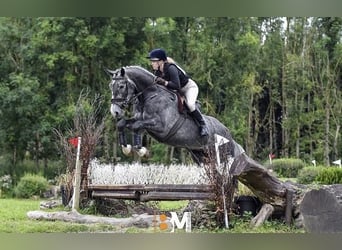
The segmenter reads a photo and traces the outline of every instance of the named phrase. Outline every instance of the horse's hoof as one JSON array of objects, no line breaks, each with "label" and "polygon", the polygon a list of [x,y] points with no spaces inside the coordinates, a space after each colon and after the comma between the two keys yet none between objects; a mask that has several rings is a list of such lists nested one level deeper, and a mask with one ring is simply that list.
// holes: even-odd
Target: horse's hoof
[{"label": "horse's hoof", "polygon": [[142,157],[148,154],[148,150],[144,147],[139,148],[141,149],[137,149],[137,151],[136,151],[139,157]]},{"label": "horse's hoof", "polygon": [[122,145],[121,145],[123,153],[127,156],[131,154],[132,150],[132,146],[128,144],[127,145],[126,147]]}]

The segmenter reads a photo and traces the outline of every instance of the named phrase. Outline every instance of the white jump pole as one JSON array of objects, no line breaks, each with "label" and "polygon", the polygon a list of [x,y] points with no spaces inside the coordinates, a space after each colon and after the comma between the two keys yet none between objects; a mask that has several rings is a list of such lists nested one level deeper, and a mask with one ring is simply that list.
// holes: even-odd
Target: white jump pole
[{"label": "white jump pole", "polygon": [[81,138],[82,137],[78,137],[77,152],[76,160],[75,175],[74,183],[73,196],[72,211],[77,211],[79,208],[80,190],[81,173],[80,156]]}]

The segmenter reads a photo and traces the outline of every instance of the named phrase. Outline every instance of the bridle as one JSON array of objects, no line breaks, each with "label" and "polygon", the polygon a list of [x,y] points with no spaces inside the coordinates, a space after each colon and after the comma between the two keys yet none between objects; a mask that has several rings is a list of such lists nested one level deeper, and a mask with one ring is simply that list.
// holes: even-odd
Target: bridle
[{"label": "bridle", "polygon": [[[128,90],[128,86],[127,81],[125,81],[126,87],[126,92],[125,94],[126,98],[112,98],[111,100],[111,104],[114,104],[118,106],[123,109],[124,108],[128,106],[130,102]],[[125,80],[125,78],[123,77],[114,77],[113,76],[112,81],[121,80]],[[112,96],[114,96],[114,89],[113,87],[114,83],[111,83],[112,87],[111,86]]]},{"label": "bridle", "polygon": [[[114,104],[118,106],[122,109],[124,109],[131,104],[140,96],[147,90],[153,86],[155,86],[155,81],[157,77],[154,77],[153,84],[144,89],[136,94],[130,95],[128,91],[128,84],[129,80],[127,78],[123,77],[113,77],[112,80],[125,80],[126,88],[126,92],[125,94],[126,98],[112,98],[111,100],[111,104]],[[134,85],[135,91],[137,88],[134,82],[132,80],[131,83]],[[114,97],[114,91],[112,87],[112,94]]]}]

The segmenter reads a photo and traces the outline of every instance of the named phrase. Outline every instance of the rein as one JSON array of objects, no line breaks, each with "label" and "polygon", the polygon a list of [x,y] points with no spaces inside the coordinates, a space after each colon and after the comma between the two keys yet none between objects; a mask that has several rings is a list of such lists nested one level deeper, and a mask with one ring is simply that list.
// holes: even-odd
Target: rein
[{"label": "rein", "polygon": [[[155,77],[152,85],[149,86],[145,88],[141,91],[134,95],[132,95],[129,99],[128,96],[128,92],[127,94],[127,98],[112,98],[111,101],[112,104],[115,104],[121,107],[121,108],[126,107],[130,104],[140,96],[147,90],[152,87],[153,87],[156,79],[156,77]],[[116,78],[112,78],[112,80],[122,80],[126,78],[124,77],[114,77]],[[127,79],[126,80],[126,89],[128,89],[128,88]],[[116,102],[124,102],[120,105]],[[134,84],[135,86],[135,83]],[[136,89],[136,86],[135,87]]]}]

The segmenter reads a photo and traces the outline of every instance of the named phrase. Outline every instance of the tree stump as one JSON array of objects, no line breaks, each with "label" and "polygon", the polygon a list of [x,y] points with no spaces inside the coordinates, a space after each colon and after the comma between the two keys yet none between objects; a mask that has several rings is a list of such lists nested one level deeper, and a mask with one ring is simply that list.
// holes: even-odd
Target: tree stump
[{"label": "tree stump", "polygon": [[316,233],[329,233],[342,232],[342,184],[336,184],[334,185],[324,186],[317,190],[311,190],[305,194],[300,206],[300,211],[303,217],[303,222],[304,226],[309,232]]}]

